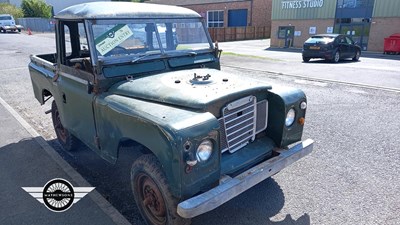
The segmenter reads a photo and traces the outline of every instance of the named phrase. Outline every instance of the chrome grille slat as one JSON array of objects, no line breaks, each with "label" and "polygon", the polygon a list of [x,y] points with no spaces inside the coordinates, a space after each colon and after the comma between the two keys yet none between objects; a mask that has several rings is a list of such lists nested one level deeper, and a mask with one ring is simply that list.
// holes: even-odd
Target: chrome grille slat
[{"label": "chrome grille slat", "polygon": [[246,145],[251,141],[255,139],[255,135],[266,129],[267,123],[268,102],[265,100],[258,102],[257,101],[255,96],[249,96],[233,102],[224,108],[222,110],[222,116],[219,120],[220,128],[220,145],[222,154],[227,151],[232,153],[240,149]]},{"label": "chrome grille slat", "polygon": [[244,111],[248,109],[252,109],[252,113],[254,110],[254,105],[251,105],[243,109],[239,109],[236,111],[232,113],[225,115],[224,116],[224,117],[228,117],[233,115],[237,113],[239,111]]},{"label": "chrome grille slat", "polygon": [[232,133],[231,133],[228,135],[226,136],[230,139],[228,140],[232,140],[229,138],[233,135],[237,136],[235,134],[239,133],[241,131],[248,130],[246,131],[251,131],[253,129],[252,124],[250,124],[248,125],[243,127],[237,130]]},{"label": "chrome grille slat", "polygon": [[231,144],[236,142],[235,141],[244,136],[246,137],[241,139],[243,140],[244,139],[251,138],[252,136],[252,134],[244,133],[242,133],[242,134],[234,138],[230,139],[229,140],[229,141]]},{"label": "chrome grille slat", "polygon": [[[228,123],[226,124],[231,124],[235,122],[237,120],[239,120],[243,118],[246,118],[247,115],[249,119],[254,118],[254,115],[251,114],[254,114],[254,111],[252,111],[244,114],[243,114],[240,116],[230,119]],[[228,118],[225,118],[226,121]]]},{"label": "chrome grille slat", "polygon": [[229,127],[230,128],[226,127],[226,131],[230,131],[229,130],[237,127],[243,124],[252,120],[253,120],[253,118],[249,118],[249,119],[243,121],[239,123],[236,123],[236,124]]}]

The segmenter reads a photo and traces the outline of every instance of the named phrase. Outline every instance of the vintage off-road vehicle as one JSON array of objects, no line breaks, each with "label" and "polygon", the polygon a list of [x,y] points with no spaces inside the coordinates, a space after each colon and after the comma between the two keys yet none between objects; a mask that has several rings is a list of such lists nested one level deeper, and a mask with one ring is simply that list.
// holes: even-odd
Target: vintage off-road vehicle
[{"label": "vintage off-road vehicle", "polygon": [[220,50],[212,43],[203,19],[197,12],[180,7],[148,4],[142,3],[99,2],[71,6],[56,15],[56,53],[31,56],[29,67],[35,96],[42,105],[53,96],[51,112],[57,138],[65,150],[74,150],[77,144],[82,142],[109,162],[117,162],[120,146],[132,146],[131,151],[140,151],[142,155],[133,162],[130,181],[135,199],[142,216],[147,224],[189,224],[191,218],[214,209],[308,154],[312,151],[313,141],[309,139],[301,142],[307,104],[305,95],[301,90],[271,86],[261,81],[233,75],[220,71]]}]

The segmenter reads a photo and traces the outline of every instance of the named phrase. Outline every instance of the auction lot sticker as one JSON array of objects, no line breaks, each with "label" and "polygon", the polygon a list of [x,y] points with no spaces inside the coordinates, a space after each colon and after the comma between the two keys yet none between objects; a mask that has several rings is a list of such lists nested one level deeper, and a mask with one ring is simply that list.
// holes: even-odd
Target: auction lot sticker
[{"label": "auction lot sticker", "polygon": [[114,27],[110,30],[95,39],[96,47],[97,51],[102,55],[104,55],[119,45],[133,35],[132,31],[127,25],[123,24],[119,24]]}]

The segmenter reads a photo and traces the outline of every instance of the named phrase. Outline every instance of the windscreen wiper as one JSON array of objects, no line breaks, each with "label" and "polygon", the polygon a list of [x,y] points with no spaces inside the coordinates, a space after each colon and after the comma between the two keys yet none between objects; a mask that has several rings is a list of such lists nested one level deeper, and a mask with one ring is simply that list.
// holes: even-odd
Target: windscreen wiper
[{"label": "windscreen wiper", "polygon": [[158,55],[162,53],[160,52],[156,52],[158,53],[151,52],[153,53],[146,53],[138,57],[131,61],[131,63],[135,63],[141,60],[150,56]]}]

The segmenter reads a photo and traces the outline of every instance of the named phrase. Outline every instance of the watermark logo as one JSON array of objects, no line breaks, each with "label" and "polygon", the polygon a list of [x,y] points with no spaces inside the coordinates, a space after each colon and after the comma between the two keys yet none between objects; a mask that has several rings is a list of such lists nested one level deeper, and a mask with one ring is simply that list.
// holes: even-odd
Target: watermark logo
[{"label": "watermark logo", "polygon": [[46,183],[44,187],[23,187],[21,188],[27,192],[41,203],[45,205],[48,209],[54,212],[63,212],[69,209],[72,205],[76,203],[94,189],[94,187],[74,187],[71,183],[64,179],[60,178],[56,178]]}]

